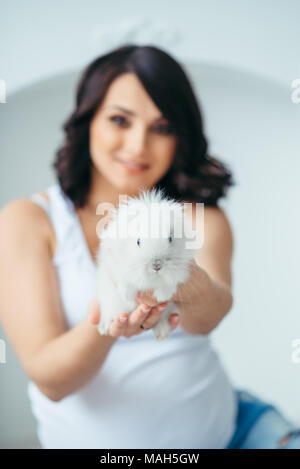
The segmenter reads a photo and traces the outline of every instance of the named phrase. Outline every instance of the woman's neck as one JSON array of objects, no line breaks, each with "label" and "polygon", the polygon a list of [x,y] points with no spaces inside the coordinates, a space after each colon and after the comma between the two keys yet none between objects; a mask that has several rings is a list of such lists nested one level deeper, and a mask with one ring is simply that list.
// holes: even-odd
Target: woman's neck
[{"label": "woman's neck", "polygon": [[92,178],[89,192],[85,203],[84,210],[92,214],[96,214],[97,207],[103,203],[108,203],[113,205],[117,207],[123,196],[134,196],[138,195],[138,189],[133,192],[121,192],[114,187],[108,180],[104,178],[99,175],[94,176]]}]

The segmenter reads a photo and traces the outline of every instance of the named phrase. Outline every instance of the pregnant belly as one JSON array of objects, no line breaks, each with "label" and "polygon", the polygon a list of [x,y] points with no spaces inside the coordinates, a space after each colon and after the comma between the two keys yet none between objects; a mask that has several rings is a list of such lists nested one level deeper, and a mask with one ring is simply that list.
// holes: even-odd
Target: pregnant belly
[{"label": "pregnant belly", "polygon": [[77,392],[57,403],[45,399],[57,409],[57,421],[64,425],[60,432],[60,438],[53,432],[47,432],[51,419],[51,412],[43,417],[45,447],[119,448],[123,449],[140,448],[181,448],[190,449],[213,448],[224,448],[235,430],[236,405],[234,392],[215,352],[206,337],[194,336],[183,337],[180,333],[170,341],[158,342],[149,338],[148,342],[144,340],[122,341],[111,349],[103,367],[91,381]]}]

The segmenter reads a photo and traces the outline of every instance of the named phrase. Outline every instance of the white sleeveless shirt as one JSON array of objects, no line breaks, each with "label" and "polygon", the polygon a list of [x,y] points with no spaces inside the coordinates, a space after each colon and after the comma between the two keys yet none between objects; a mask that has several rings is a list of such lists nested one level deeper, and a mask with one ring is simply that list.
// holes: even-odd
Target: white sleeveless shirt
[{"label": "white sleeveless shirt", "polygon": [[[119,337],[110,349],[104,363],[91,380],[79,389],[56,403],[46,397],[31,380],[28,384],[28,394],[33,414],[37,422],[37,432],[42,448],[165,449],[184,449],[225,448],[236,428],[237,400],[235,392],[228,379],[222,363],[211,345],[209,336],[186,334],[179,325],[171,334],[170,340],[157,341],[151,329],[130,338]],[[49,203],[37,193],[28,197],[44,208],[48,215],[56,235],[57,247],[53,260],[59,278],[60,294],[68,328],[72,328],[87,317],[89,302],[95,297],[96,279],[96,266],[91,256],[86,239],[72,201],[64,195],[58,183],[48,187]]]}]

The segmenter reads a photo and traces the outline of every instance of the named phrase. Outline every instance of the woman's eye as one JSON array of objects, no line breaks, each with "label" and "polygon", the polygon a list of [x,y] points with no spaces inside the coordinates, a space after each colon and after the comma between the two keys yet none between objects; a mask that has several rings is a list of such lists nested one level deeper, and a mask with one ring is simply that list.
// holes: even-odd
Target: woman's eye
[{"label": "woman's eye", "polygon": [[159,133],[168,134],[173,133],[173,130],[171,126],[167,125],[161,125],[155,128],[158,129]]},{"label": "woman's eye", "polygon": [[[171,126],[169,125],[162,125],[155,127],[154,130],[159,132],[159,133],[167,135],[173,133],[173,130]],[[122,126],[126,126],[129,124],[126,118],[122,116],[113,116],[109,118],[111,119],[110,120],[118,125]]]},{"label": "woman's eye", "polygon": [[122,116],[112,116],[110,119],[111,121],[121,125],[125,123],[126,123],[126,118],[125,118]]}]

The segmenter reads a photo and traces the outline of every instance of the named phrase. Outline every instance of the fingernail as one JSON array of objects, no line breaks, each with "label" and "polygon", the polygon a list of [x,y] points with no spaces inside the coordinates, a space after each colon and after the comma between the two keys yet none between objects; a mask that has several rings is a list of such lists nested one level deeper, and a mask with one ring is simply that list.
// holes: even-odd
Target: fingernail
[{"label": "fingernail", "polygon": [[158,308],[158,309],[160,312],[166,309],[167,305],[160,305]]},{"label": "fingernail", "polygon": [[122,316],[122,317],[119,318],[119,320],[121,323],[125,323],[127,321],[127,317]]},{"label": "fingernail", "polygon": [[173,320],[175,322],[173,323],[178,323],[179,321],[179,316],[175,316]]},{"label": "fingernail", "polygon": [[151,307],[147,305],[146,305],[142,307],[142,311],[144,314],[148,313],[151,309]]}]

